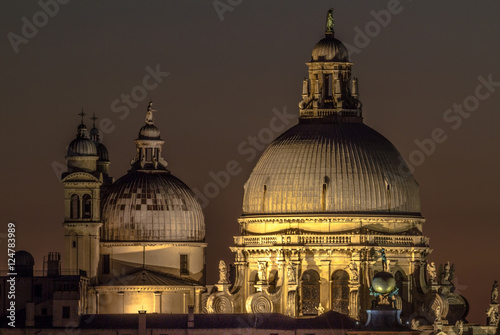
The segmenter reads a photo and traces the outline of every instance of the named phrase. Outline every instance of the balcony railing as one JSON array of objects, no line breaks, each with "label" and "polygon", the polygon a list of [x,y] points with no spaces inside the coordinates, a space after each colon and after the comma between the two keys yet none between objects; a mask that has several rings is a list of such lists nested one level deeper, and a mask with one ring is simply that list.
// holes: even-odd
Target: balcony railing
[{"label": "balcony railing", "polygon": [[236,245],[245,246],[262,246],[285,245],[354,245],[358,244],[379,245],[388,245],[411,246],[428,245],[428,238],[423,236],[380,235],[270,235],[264,236],[237,236],[233,238]]}]

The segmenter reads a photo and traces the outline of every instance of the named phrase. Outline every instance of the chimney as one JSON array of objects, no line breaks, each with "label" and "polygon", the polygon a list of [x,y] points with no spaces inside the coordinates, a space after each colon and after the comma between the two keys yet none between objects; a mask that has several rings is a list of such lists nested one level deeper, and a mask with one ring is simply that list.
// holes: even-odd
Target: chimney
[{"label": "chimney", "polygon": [[47,276],[50,277],[55,277],[60,275],[60,253],[58,252],[50,252],[48,256],[47,263]]},{"label": "chimney", "polygon": [[188,316],[187,327],[190,328],[194,328],[194,306],[188,306]]},{"label": "chimney", "polygon": [[147,315],[145,310],[139,310],[139,314],[138,331],[138,335],[146,335],[146,315]]}]

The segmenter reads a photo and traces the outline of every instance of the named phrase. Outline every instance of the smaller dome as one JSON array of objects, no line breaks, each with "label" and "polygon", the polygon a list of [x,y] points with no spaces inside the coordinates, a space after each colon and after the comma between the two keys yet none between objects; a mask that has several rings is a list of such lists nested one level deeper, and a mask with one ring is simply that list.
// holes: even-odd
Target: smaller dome
[{"label": "smaller dome", "polygon": [[33,276],[33,271],[35,262],[33,257],[29,252],[22,250],[15,252],[15,259],[16,271],[18,275],[18,276],[25,277],[29,277]]},{"label": "smaller dome", "polygon": [[349,55],[347,49],[342,42],[330,35],[328,35],[318,42],[315,46],[312,51],[312,61],[323,62],[327,61],[338,62],[349,62]]},{"label": "smaller dome", "polygon": [[97,154],[97,150],[95,145],[94,142],[87,138],[83,137],[78,137],[72,141],[68,147],[68,156],[96,156]]},{"label": "smaller dome", "polygon": [[15,252],[15,256],[16,266],[32,266],[35,264],[33,256],[28,252],[23,250]]},{"label": "smaller dome", "polygon": [[101,143],[99,142],[97,143],[95,143],[95,144],[97,151],[97,155],[99,156],[99,160],[102,161],[109,161],[109,157],[107,148]]},{"label": "smaller dome", "polygon": [[95,127],[91,128],[90,133],[90,138],[95,141],[99,139],[99,130],[94,126]]},{"label": "smaller dome", "polygon": [[157,127],[152,124],[146,124],[140,129],[139,134],[139,139],[160,139],[160,131]]}]

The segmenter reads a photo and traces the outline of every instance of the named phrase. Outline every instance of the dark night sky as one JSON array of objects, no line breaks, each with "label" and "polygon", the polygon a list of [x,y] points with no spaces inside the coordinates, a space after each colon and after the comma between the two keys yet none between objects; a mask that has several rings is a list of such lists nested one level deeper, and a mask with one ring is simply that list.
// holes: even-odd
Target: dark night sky
[{"label": "dark night sky", "polygon": [[[140,101],[127,117],[111,109],[112,102],[141,84],[148,67],[171,73],[150,93],[158,110],[154,118],[165,140],[164,155],[172,172],[194,189],[202,189],[211,179],[208,173],[223,170],[229,160],[236,160],[243,169],[205,208],[208,249],[208,283],[216,281],[218,259],[231,260],[232,235],[237,234],[244,184],[256,162],[237,152],[238,145],[268,126],[274,108],[297,114],[302,82],[313,45],[323,37],[325,15],[328,8],[335,7],[336,37],[356,47],[356,33],[375,18],[370,12],[388,8],[388,1],[243,1],[219,18],[211,1],[69,1],[15,53],[7,36],[10,31],[20,36],[25,16],[31,23],[41,8],[37,1],[10,1],[0,2],[0,81],[1,131],[1,204],[0,221],[4,227],[10,220],[17,224],[17,250],[26,249],[34,254],[37,268],[42,268],[42,256],[51,251],[63,251],[63,191],[53,167],[64,163],[65,147],[75,137],[80,108],[110,122],[113,130],[102,136],[111,156],[111,173],[116,179],[126,172],[135,150],[133,141],[143,123],[148,97]],[[407,159],[417,147],[414,141],[430,137],[434,128],[442,128],[447,137],[415,170],[414,174],[421,187],[422,211],[427,220],[423,233],[431,238],[431,260],[440,263],[450,260],[456,264],[456,284],[472,305],[468,321],[483,322],[493,279],[500,279],[500,228],[497,211],[499,200],[499,87],[455,129],[442,119],[446,110],[474,95],[480,76],[500,82],[499,1],[416,1],[402,0],[397,14],[350,58],[355,64],[353,72],[359,79],[366,123],[387,137]],[[6,256],[2,250],[2,265]]]}]

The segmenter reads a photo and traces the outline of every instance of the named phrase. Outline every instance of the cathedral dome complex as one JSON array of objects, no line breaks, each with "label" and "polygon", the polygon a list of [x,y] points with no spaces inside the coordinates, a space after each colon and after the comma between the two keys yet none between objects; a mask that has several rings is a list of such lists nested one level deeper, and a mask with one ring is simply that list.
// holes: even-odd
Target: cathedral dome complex
[{"label": "cathedral dome complex", "polygon": [[187,312],[189,302],[197,304],[195,310],[200,313],[200,303],[205,281],[205,224],[201,206],[188,186],[171,174],[162,155],[163,143],[159,129],[155,126],[153,114],[155,110],[150,102],[146,111],[145,123],[140,129],[138,136],[135,140],[136,154],[130,163],[131,167],[127,174],[115,181],[108,173],[109,161],[107,148],[101,143],[98,130],[95,126],[96,116],[91,117],[94,122],[89,139],[82,119],[77,137],[72,143],[87,143],[92,150],[80,150],[77,155],[67,155],[68,172],[62,175],[65,195],[65,219],[66,263],[70,273],[83,273],[93,284],[85,310],[91,313],[109,313],[113,314],[134,313],[145,310],[155,313],[182,313]]},{"label": "cathedral dome complex", "polygon": [[104,227],[103,238],[112,241],[152,241],[156,240],[169,241],[203,241],[205,234],[204,220],[200,204],[196,200],[191,190],[180,180],[167,172],[154,173],[143,171],[131,171],[126,175],[120,178],[110,188],[106,196],[102,213]]},{"label": "cathedral dome complex", "polygon": [[245,186],[243,209],[243,215],[267,214],[336,213],[362,213],[369,214],[420,215],[420,205],[417,183],[411,175],[403,173],[400,166],[404,161],[394,146],[375,130],[361,123],[327,122],[315,119],[305,119],[287,131],[275,140],[265,151],[252,172]]},{"label": "cathedral dome complex", "polygon": [[[440,287],[428,286],[423,272],[429,252],[428,238],[423,235],[424,219],[420,212],[419,187],[395,146],[378,132],[363,123],[363,106],[359,98],[358,79],[351,75],[353,63],[349,62],[347,48],[333,36],[333,10],[329,10],[324,37],[313,49],[311,61],[307,63],[309,76],[302,81],[302,98],[299,104],[299,122],[275,139],[265,150],[244,185],[243,210],[239,219],[240,235],[235,237],[231,250],[235,255],[233,287],[227,281],[225,262],[219,264],[220,279],[214,292],[207,299],[206,306],[208,313],[280,313],[299,318],[319,315],[328,309],[360,320],[366,320],[368,307],[375,306],[384,294],[401,313],[401,319],[417,316],[432,321],[437,310],[446,311],[446,319],[453,325],[467,313],[465,300],[453,292],[445,274]],[[448,277],[452,274],[448,264]]]}]

